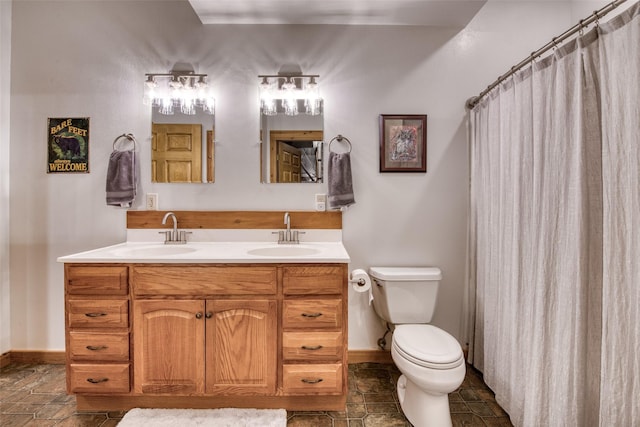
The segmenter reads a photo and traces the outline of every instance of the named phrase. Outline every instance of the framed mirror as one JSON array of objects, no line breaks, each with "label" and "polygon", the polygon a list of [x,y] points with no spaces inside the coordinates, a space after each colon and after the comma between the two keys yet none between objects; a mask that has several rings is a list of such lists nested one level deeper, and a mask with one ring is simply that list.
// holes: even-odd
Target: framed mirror
[{"label": "framed mirror", "polygon": [[279,112],[274,115],[260,114],[260,155],[261,183],[322,183],[324,172],[324,153],[323,116],[302,114],[291,116]]},{"label": "framed mirror", "polygon": [[189,115],[176,111],[170,115],[160,114],[155,107],[152,113],[151,131],[152,135],[151,150],[151,163],[152,182],[165,183],[213,183],[215,179],[214,172],[214,164],[215,116],[196,109],[196,114]]}]

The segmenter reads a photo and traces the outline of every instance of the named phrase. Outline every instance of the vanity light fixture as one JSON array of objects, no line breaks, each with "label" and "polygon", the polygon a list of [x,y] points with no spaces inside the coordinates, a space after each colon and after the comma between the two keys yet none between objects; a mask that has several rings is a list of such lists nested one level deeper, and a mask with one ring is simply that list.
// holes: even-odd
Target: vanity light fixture
[{"label": "vanity light fixture", "polygon": [[215,114],[215,102],[211,88],[206,81],[207,75],[190,72],[172,72],[161,74],[155,73],[145,74],[146,78],[144,89],[143,104],[158,108],[160,114],[172,115],[176,109],[187,115],[192,115],[196,114],[196,108],[200,108],[205,112],[209,114]]},{"label": "vanity light fixture", "polygon": [[267,115],[275,115],[282,111],[285,115],[293,116],[298,115],[302,108],[306,114],[313,115],[317,115],[321,114],[321,99],[317,80],[320,75],[287,74],[280,73],[275,75],[258,75],[261,80],[259,85],[260,105],[262,114]]}]

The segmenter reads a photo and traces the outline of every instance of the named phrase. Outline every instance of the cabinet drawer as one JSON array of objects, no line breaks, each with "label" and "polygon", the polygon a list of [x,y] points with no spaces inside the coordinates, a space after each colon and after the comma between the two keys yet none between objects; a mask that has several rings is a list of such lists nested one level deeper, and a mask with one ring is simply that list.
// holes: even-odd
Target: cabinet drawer
[{"label": "cabinet drawer", "polygon": [[344,266],[291,266],[283,268],[283,291],[285,295],[315,295],[342,294],[345,287],[346,271]]},{"label": "cabinet drawer", "polygon": [[343,323],[342,314],[342,301],[339,299],[332,299],[306,300],[284,300],[283,305],[283,328],[302,328],[306,329],[319,328],[326,328],[330,329],[341,328]]},{"label": "cabinet drawer", "polygon": [[283,389],[285,394],[338,394],[342,392],[342,385],[343,373],[342,364],[285,364],[283,367]]},{"label": "cabinet drawer", "polygon": [[126,295],[128,292],[128,267],[124,266],[83,266],[67,265],[65,269],[65,275],[68,293],[74,295]]},{"label": "cabinet drawer", "polygon": [[111,333],[83,332],[71,331],[69,334],[69,355],[72,360],[107,361],[129,361],[129,333]]},{"label": "cabinet drawer", "polygon": [[68,317],[69,327],[74,328],[124,328],[128,327],[128,300],[68,300]]},{"label": "cabinet drawer", "polygon": [[283,332],[283,358],[286,360],[307,360],[311,361],[316,360],[338,360],[342,358],[343,352],[343,340],[341,332]]},{"label": "cabinet drawer", "polygon": [[130,388],[129,369],[129,364],[69,364],[69,393],[124,393],[129,392]]},{"label": "cabinet drawer", "polygon": [[179,295],[190,296],[213,295],[269,295],[276,294],[277,288],[277,267],[250,266],[246,267],[221,266],[133,266],[132,271],[132,281],[135,295]]}]

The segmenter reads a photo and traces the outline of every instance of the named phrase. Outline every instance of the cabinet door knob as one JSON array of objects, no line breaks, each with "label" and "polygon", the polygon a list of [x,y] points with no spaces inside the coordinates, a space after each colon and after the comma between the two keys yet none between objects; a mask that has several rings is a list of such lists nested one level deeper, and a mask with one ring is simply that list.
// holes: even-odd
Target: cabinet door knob
[{"label": "cabinet door knob", "polygon": [[303,379],[305,378],[301,379],[302,382],[308,384],[316,384],[322,382],[323,380],[322,378],[312,379]]},{"label": "cabinet door knob", "polygon": [[209,319],[213,317],[213,312],[209,311],[207,312],[206,312],[205,316],[208,320]]},{"label": "cabinet door knob", "polygon": [[301,316],[303,317],[312,318],[316,318],[322,316],[322,313],[318,312],[316,313],[302,313]]},{"label": "cabinet door knob", "polygon": [[90,345],[86,346],[86,348],[91,351],[96,351],[108,349],[108,346],[103,345],[99,346],[93,346]]},{"label": "cabinet door knob", "polygon": [[197,312],[195,315],[196,319],[201,319],[203,315],[201,312]]},{"label": "cabinet door knob", "polygon": [[311,346],[303,345],[300,347],[304,350],[309,350],[313,351],[318,350],[323,348],[323,346],[321,345]]},{"label": "cabinet door knob", "polygon": [[108,380],[108,378],[103,378],[97,379],[91,378],[87,378],[87,382],[89,382],[93,384],[98,384],[103,382],[107,382]]}]

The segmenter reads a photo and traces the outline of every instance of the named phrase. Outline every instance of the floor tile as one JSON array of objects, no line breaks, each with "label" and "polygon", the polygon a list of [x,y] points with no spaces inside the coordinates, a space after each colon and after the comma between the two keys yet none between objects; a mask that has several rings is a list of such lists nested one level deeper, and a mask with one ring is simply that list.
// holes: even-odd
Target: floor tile
[{"label": "floor tile", "polygon": [[[0,418],[2,427],[50,427],[115,427],[127,411],[116,411],[96,413],[77,412],[75,396],[66,394],[65,369],[63,365],[48,365],[12,364],[0,370]],[[347,406],[344,411],[289,411],[287,427],[412,427],[402,412],[396,391],[396,383],[401,374],[393,364],[362,363],[349,365]],[[512,426],[508,416],[495,400],[493,392],[485,385],[479,372],[468,366],[466,376],[460,388],[448,396],[453,426],[477,426],[508,427]]]}]

